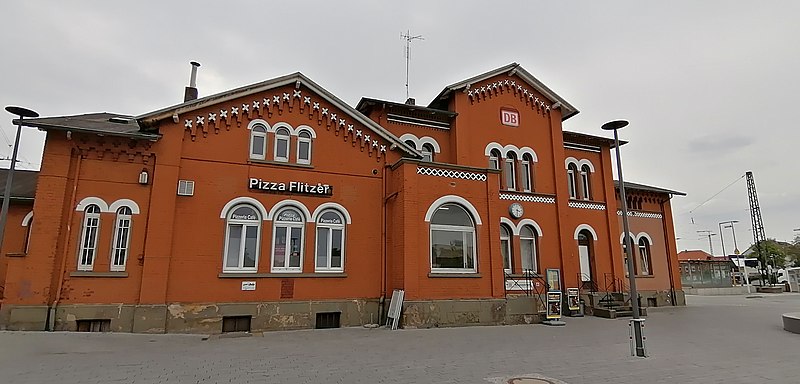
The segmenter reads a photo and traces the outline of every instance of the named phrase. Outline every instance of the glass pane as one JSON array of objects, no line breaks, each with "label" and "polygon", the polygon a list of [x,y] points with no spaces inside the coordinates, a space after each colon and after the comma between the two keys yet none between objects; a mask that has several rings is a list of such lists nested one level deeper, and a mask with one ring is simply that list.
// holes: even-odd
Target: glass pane
[{"label": "glass pane", "polygon": [[285,267],[286,251],[286,237],[287,227],[277,227],[275,231],[275,237],[273,243],[274,248],[273,251],[274,255],[273,266],[278,268]]},{"label": "glass pane", "polygon": [[513,162],[509,161],[506,161],[505,164],[504,174],[505,174],[506,185],[507,189],[514,189],[515,185],[514,178],[515,180],[514,170],[514,166]]},{"label": "glass pane", "polygon": [[464,267],[472,270],[475,266],[473,238],[473,234],[470,232],[464,232],[464,237],[466,246],[464,252],[465,263]]},{"label": "glass pane", "polygon": [[321,224],[342,224],[343,222],[341,217],[338,213],[331,211],[325,211],[327,212],[323,213],[318,221]]},{"label": "glass pane", "polygon": [[310,156],[310,142],[303,141],[299,141],[299,159],[304,160],[309,160]]},{"label": "glass pane", "polygon": [[529,191],[531,190],[531,181],[530,168],[530,164],[528,163],[523,163],[523,184],[524,190]]},{"label": "glass pane", "polygon": [[339,229],[332,231],[331,252],[331,268],[341,268],[342,266],[343,237],[343,231]]},{"label": "glass pane", "polygon": [[242,225],[235,225],[231,224],[230,226],[229,224],[227,244],[228,245],[226,259],[226,267],[238,267],[242,233]]},{"label": "glass pane", "polygon": [[281,138],[277,138],[277,151],[276,156],[282,158],[288,158],[288,139]]},{"label": "glass pane", "polygon": [[255,209],[249,206],[240,206],[233,211],[228,218],[235,220],[247,220],[256,221],[260,219]]},{"label": "glass pane", "polygon": [[532,239],[521,239],[520,243],[521,249],[521,257],[522,269],[527,270],[536,270],[535,261],[535,250],[534,243]]},{"label": "glass pane", "polygon": [[253,135],[252,148],[252,154],[258,156],[264,156],[265,140],[266,138],[262,136],[256,135],[254,137]]},{"label": "glass pane", "polygon": [[470,227],[473,226],[471,218],[464,208],[455,204],[445,204],[436,210],[431,219],[431,224],[450,225]]},{"label": "glass pane", "polygon": [[289,256],[289,267],[298,268],[300,267],[301,252],[302,238],[302,228],[291,228],[290,250],[291,252]]},{"label": "glass pane", "polygon": [[328,234],[331,229],[325,228],[317,228],[316,251],[316,267],[321,268],[327,268]]},{"label": "glass pane", "polygon": [[464,254],[463,233],[459,231],[451,231],[431,230],[432,264],[433,268],[464,268]]},{"label": "glass pane", "polygon": [[510,269],[510,259],[509,244],[509,240],[507,239],[502,239],[501,242],[501,257],[502,255],[504,269]]},{"label": "glass pane", "polygon": [[254,268],[256,265],[256,261],[258,249],[258,226],[247,226],[246,231],[243,267],[250,268]]}]

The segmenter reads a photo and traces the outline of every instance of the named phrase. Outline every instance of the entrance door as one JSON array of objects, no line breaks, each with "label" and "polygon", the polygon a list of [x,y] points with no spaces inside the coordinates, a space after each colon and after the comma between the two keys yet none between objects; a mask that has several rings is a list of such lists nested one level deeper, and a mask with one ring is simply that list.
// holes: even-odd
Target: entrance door
[{"label": "entrance door", "polygon": [[586,245],[579,245],[578,249],[579,251],[579,256],[581,277],[581,281],[587,282],[592,280],[591,273],[590,260],[590,256],[589,247]]}]

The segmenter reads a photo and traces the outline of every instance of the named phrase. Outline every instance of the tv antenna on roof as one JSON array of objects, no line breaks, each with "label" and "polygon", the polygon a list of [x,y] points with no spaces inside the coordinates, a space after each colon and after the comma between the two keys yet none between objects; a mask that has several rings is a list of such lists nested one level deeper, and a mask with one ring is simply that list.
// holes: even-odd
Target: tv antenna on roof
[{"label": "tv antenna on roof", "polygon": [[406,99],[410,98],[409,97],[409,74],[410,52],[410,45],[413,40],[424,40],[423,35],[411,35],[410,30],[405,33],[401,32],[400,37],[406,41],[405,58],[406,56],[406,81],[405,85],[406,89]]}]

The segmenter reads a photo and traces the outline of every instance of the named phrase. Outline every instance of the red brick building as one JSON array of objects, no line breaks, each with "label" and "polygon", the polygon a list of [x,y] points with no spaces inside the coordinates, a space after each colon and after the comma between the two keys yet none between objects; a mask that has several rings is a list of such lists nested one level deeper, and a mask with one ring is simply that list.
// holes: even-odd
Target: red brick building
[{"label": "red brick building", "polygon": [[[0,323],[5,329],[101,329],[136,332],[221,332],[225,328],[254,330],[309,328],[331,321],[348,327],[382,320],[393,289],[404,289],[403,323],[408,327],[535,322],[543,309],[537,295],[546,291],[545,270],[559,269],[561,284],[550,289],[582,288],[582,292],[620,290],[624,277],[621,220],[611,162],[612,139],[563,131],[561,123],[579,111],[515,63],[445,87],[427,107],[365,98],[352,108],[299,72],[136,116],[105,113],[26,119],[24,124],[48,132],[32,210],[33,224],[27,249],[19,249],[19,240],[9,240],[3,250],[4,286]],[[638,288],[649,305],[683,304],[669,198],[678,192],[630,183],[628,189]],[[8,237],[24,233],[11,219]]]}]

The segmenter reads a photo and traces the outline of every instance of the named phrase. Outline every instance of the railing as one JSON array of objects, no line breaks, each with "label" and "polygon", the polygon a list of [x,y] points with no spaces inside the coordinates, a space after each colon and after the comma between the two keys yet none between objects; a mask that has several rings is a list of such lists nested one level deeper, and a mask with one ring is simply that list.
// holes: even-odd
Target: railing
[{"label": "railing", "polygon": [[583,293],[587,291],[591,293],[595,293],[599,291],[599,287],[597,283],[592,279],[590,275],[583,273],[577,273],[577,280],[579,283],[579,293]]},{"label": "railing", "polygon": [[534,297],[536,301],[540,304],[540,308],[546,308],[545,302],[543,301],[542,296],[550,289],[545,279],[540,275],[530,270],[523,270],[523,274],[511,274],[504,272],[505,295],[508,296],[509,292],[523,293],[524,295]]}]

